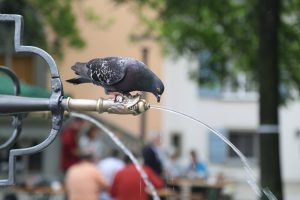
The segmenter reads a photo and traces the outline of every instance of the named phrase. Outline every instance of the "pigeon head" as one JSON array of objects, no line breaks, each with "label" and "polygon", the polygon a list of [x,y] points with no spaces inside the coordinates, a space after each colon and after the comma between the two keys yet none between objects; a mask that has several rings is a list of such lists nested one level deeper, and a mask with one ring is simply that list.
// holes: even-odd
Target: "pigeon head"
[{"label": "pigeon head", "polygon": [[139,88],[140,91],[144,91],[152,93],[157,99],[157,102],[160,102],[161,96],[163,94],[164,90],[164,85],[163,83],[157,75],[150,70],[148,66],[146,66],[143,62],[137,61],[134,62],[138,63],[134,65],[137,66],[138,66],[140,70],[139,73],[141,74],[138,76],[142,77],[141,80],[139,87]]},{"label": "pigeon head", "polygon": [[153,87],[151,92],[156,96],[157,100],[157,102],[160,102],[161,96],[163,94],[164,90],[164,85],[160,79],[159,78],[155,78],[154,80]]}]

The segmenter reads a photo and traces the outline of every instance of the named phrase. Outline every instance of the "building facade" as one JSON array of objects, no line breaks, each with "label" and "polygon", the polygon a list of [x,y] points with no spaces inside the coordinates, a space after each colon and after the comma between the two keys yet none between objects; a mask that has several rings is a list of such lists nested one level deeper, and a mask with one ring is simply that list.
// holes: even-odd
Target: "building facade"
[{"label": "building facade", "polygon": [[[175,59],[170,57],[165,59],[164,70],[165,83],[167,86],[165,96],[166,101],[164,102],[166,107],[182,112],[206,123],[215,129],[224,136],[243,152],[254,172],[255,177],[259,179],[259,154],[258,136],[256,131],[259,125],[259,110],[257,96],[254,91],[246,91],[240,88],[235,91],[230,91],[226,86],[221,89],[213,89],[201,88],[193,81],[189,77],[189,73],[196,73],[199,66],[197,58],[185,57]],[[247,182],[247,175],[240,160],[237,155],[226,143],[204,126],[196,123],[183,117],[166,112],[163,112],[163,129],[165,145],[170,148],[178,148],[181,155],[181,163],[186,165],[189,160],[189,154],[190,150],[195,149],[198,153],[201,159],[208,164],[210,176],[213,177],[221,172],[231,184],[229,189],[235,199],[257,199]],[[280,108],[280,148],[282,176],[286,199],[293,200],[299,199],[300,193],[298,189],[300,186],[300,171],[298,170],[300,166],[300,138],[299,134],[300,126],[299,122],[300,112],[300,103],[298,99]],[[176,88],[171,86],[176,84]]]}]

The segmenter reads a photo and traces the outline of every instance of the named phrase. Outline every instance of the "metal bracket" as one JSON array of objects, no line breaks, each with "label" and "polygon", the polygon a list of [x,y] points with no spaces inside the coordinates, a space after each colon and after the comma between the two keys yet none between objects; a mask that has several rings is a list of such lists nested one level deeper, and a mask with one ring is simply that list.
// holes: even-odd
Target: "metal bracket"
[{"label": "metal bracket", "polygon": [[[8,140],[2,144],[0,146],[0,151],[4,149],[8,149],[9,148],[15,143],[21,132],[22,128],[22,116],[21,114],[17,114],[13,116],[13,124],[14,130],[12,134]],[[17,96],[19,96],[21,91],[20,87],[20,83],[15,73],[8,68],[3,66],[0,66],[0,71],[10,77],[13,83],[14,87],[14,94]]]},{"label": "metal bracket", "polygon": [[15,182],[15,162],[16,156],[26,155],[36,153],[41,151],[51,144],[54,140],[58,134],[62,124],[63,114],[63,109],[60,105],[60,101],[63,95],[63,90],[62,85],[59,74],[56,64],[54,60],[48,53],[38,47],[28,46],[21,45],[22,35],[23,18],[19,15],[0,14],[0,22],[12,22],[15,24],[14,39],[14,46],[15,52],[28,52],[36,54],[42,57],[47,63],[50,69],[51,77],[51,96],[49,100],[50,104],[50,109],[52,113],[52,127],[48,137],[44,141],[37,145],[32,147],[20,149],[14,149],[10,150],[9,155],[9,164],[8,178],[4,180],[0,180],[0,185],[13,185]]}]

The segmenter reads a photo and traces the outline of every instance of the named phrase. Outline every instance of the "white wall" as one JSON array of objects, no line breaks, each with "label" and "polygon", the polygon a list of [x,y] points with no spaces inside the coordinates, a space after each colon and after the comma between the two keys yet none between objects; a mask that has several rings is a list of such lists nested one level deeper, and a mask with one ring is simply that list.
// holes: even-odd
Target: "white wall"
[{"label": "white wall", "polygon": [[[242,100],[229,100],[214,98],[204,98],[199,96],[197,84],[188,78],[188,74],[191,70],[196,68],[198,64],[190,58],[182,58],[175,60],[171,58],[166,58],[164,65],[164,78],[166,87],[164,97],[164,105],[169,108],[182,112],[209,124],[214,128],[219,129],[225,128],[230,129],[256,130],[259,124],[258,117],[258,105],[256,100],[240,101]],[[186,164],[189,158],[189,151],[195,147],[201,154],[201,158],[208,162],[210,169],[212,173],[223,171],[227,177],[234,181],[245,183],[245,173],[241,166],[236,164],[232,165],[228,164],[224,165],[213,165],[209,163],[208,150],[208,130],[202,126],[199,126],[193,122],[178,116],[164,112],[163,118],[164,143],[167,147],[170,143],[170,133],[175,132],[181,132],[183,136],[182,162]],[[282,171],[284,181],[289,184],[300,185],[300,136],[296,137],[296,131],[300,129],[300,104],[298,101],[280,109],[280,116]],[[252,166],[257,177],[258,175],[257,166]],[[240,185],[242,193],[246,193],[244,189],[248,187]]]},{"label": "white wall", "polygon": [[300,106],[299,102],[294,102],[280,109],[280,121],[281,125],[280,130],[281,134],[280,138],[281,142],[281,156],[282,170],[283,176],[285,181],[290,182],[300,182],[300,135],[297,136],[296,132],[300,130]]}]

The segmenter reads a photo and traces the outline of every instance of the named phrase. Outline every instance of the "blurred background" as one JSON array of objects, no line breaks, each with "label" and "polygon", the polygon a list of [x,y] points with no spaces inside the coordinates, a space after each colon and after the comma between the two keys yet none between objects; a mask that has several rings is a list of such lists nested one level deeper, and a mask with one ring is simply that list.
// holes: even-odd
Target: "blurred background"
[{"label": "blurred background", "polygon": [[[21,14],[24,18],[24,35],[23,44],[36,46],[44,49],[52,55],[57,63],[63,84],[65,94],[74,98],[84,98],[95,99],[106,96],[103,89],[92,84],[72,85],[64,81],[74,76],[71,66],[76,62],[86,62],[96,57],[118,56],[131,57],[145,62],[164,82],[165,90],[160,105],[182,112],[207,123],[220,132],[240,150],[248,160],[256,178],[261,182],[263,188],[267,187],[280,199],[295,200],[300,199],[300,103],[299,99],[300,77],[300,12],[300,1],[242,1],[233,0],[222,2],[204,0],[199,1],[151,0],[70,0],[57,1],[19,0],[14,1],[0,0],[0,13],[11,14]],[[133,151],[142,158],[142,150],[145,145],[152,142],[153,135],[160,135],[160,149],[166,157],[161,159],[164,170],[164,178],[166,183],[175,178],[196,179],[187,173],[191,162],[191,150],[195,151],[197,159],[206,164],[206,175],[197,177],[203,179],[208,185],[206,189],[218,185],[222,181],[221,194],[217,197],[201,197],[197,199],[227,199],[248,200],[259,199],[247,183],[247,175],[236,153],[220,139],[208,129],[180,116],[158,110],[151,109],[141,116],[125,116],[104,114],[96,115],[97,119],[109,127]],[[22,82],[22,95],[33,97],[50,97],[50,78],[47,64],[39,57],[32,54],[15,54],[13,47],[13,37],[14,25],[1,23],[0,28],[0,65],[10,67],[18,76]],[[32,184],[38,177],[63,183],[64,172],[61,166],[63,143],[63,132],[45,151],[33,155],[17,158],[17,181],[21,184]],[[28,147],[39,143],[47,137],[51,126],[49,120],[26,118],[21,136],[13,148]],[[119,149],[102,131],[98,130],[97,139],[101,148],[98,153],[97,161],[107,157],[113,149]],[[0,142],[5,142],[12,130],[10,117],[0,117]],[[0,75],[0,94],[12,94],[12,84],[5,76]],[[0,152],[1,178],[7,177],[8,150]],[[86,122],[79,130],[78,140],[86,134],[92,125]],[[156,104],[155,98],[147,94],[146,99],[151,103]],[[173,174],[166,173],[174,168],[179,169]],[[4,188],[0,188],[2,197],[7,192]],[[62,193],[52,199],[64,198]],[[193,199],[184,195],[179,199]],[[26,199],[25,197],[18,194],[19,198]],[[68,126],[67,120],[63,129]]]}]

